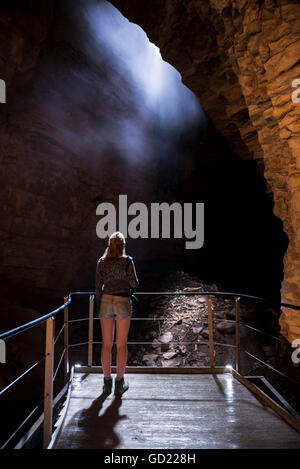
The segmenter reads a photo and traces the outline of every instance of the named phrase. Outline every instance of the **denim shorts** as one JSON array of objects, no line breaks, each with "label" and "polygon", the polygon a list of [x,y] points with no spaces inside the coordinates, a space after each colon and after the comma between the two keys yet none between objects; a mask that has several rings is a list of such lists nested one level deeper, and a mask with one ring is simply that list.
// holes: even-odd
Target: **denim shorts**
[{"label": "denim shorts", "polygon": [[102,296],[99,311],[99,318],[101,319],[106,318],[110,318],[123,319],[131,316],[132,312],[132,306],[130,297],[126,297],[106,294],[102,294]]}]

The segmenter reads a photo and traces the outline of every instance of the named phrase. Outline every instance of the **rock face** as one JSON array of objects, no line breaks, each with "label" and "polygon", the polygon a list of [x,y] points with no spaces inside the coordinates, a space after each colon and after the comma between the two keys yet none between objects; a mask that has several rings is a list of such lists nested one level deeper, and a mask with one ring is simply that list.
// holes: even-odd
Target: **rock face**
[{"label": "rock face", "polygon": [[[299,125],[300,103],[292,101],[293,81],[300,78],[299,54],[300,50],[300,4],[291,0],[266,1],[224,0],[191,0],[187,1],[177,0],[136,1],[112,0],[113,4],[131,21],[138,24],[145,30],[151,41],[160,48],[163,58],[179,70],[184,83],[198,96],[205,112],[241,158],[253,158],[262,169],[267,183],[267,191],[272,199],[274,214],[282,220],[284,230],[290,240],[284,259],[284,277],[281,290],[282,302],[300,304],[300,129]],[[284,307],[280,322],[282,334],[290,341],[300,336],[300,321],[299,312]]]},{"label": "rock face", "polygon": [[[118,194],[129,194],[129,203],[140,200],[145,203],[180,200],[182,192],[191,200],[213,200],[211,212],[218,223],[208,226],[208,241],[201,253],[185,252],[180,239],[161,244],[156,239],[146,245],[140,240],[128,240],[128,252],[133,245],[136,259],[151,260],[155,255],[169,259],[176,253],[176,260],[189,258],[220,272],[225,278],[232,262],[227,245],[231,241],[232,253],[240,235],[235,228],[237,217],[234,211],[228,221],[226,194],[235,186],[228,200],[239,201],[241,189],[261,184],[253,164],[253,159],[267,183],[266,191],[274,204],[274,213],[282,222],[290,243],[284,261],[284,280],[282,284],[282,300],[300,304],[299,275],[300,270],[299,197],[298,121],[300,105],[291,101],[291,81],[300,75],[297,53],[299,46],[299,7],[291,2],[241,2],[192,0],[111,1],[129,20],[141,26],[151,41],[160,47],[163,58],[180,72],[184,83],[198,96],[208,118],[220,135],[224,136],[231,152],[256,175],[245,184],[233,171],[237,161],[229,163],[225,145],[213,148],[215,131],[208,134],[211,143],[206,147],[201,139],[185,135],[183,147],[175,151],[170,165],[165,163],[158,150],[157,122],[140,120],[140,128],[148,140],[142,156],[129,164],[123,154],[123,147],[132,134],[130,124],[125,131],[120,122],[130,123],[141,107],[134,99],[130,81],[125,74],[114,67],[104,48],[98,48],[96,61],[92,41],[82,17],[76,16],[74,2],[45,0],[38,2],[17,0],[13,5],[9,0],[1,2],[0,27],[0,76],[7,84],[7,104],[0,106],[0,158],[1,206],[0,233],[2,290],[9,288],[17,292],[27,320],[29,307],[42,312],[45,305],[54,307],[70,289],[92,289],[94,285],[94,266],[106,243],[95,236],[96,206],[103,201],[118,205]],[[257,236],[247,259],[257,265],[265,250],[258,238],[264,236],[267,244],[273,228],[251,231],[251,218],[241,235],[248,231],[248,245]],[[298,314],[286,309],[281,318],[282,331],[290,341],[300,333]],[[272,266],[267,270],[257,269],[257,284],[264,282],[264,276],[272,275]],[[238,263],[234,268],[239,274],[243,269],[244,258],[235,249]],[[114,146],[107,137],[107,125],[114,125]],[[239,213],[238,223],[244,222],[251,204],[248,199],[248,208]],[[67,14],[74,9],[74,16],[71,22]],[[223,238],[228,224],[231,231]],[[77,1],[76,5],[94,3]],[[258,196],[254,209],[261,203]],[[221,207],[218,198],[225,201]]]},{"label": "rock face", "polygon": [[[7,92],[6,104],[2,104],[0,110],[0,145],[1,217],[0,226],[1,266],[0,274],[5,282],[11,281],[18,295],[31,291],[31,300],[23,303],[37,307],[55,305],[72,289],[94,288],[95,263],[106,247],[106,241],[97,238],[95,229],[99,218],[96,214],[96,208],[100,202],[109,202],[118,208],[120,194],[128,194],[128,205],[135,201],[147,203],[157,200],[159,156],[153,144],[159,139],[154,118],[139,119],[138,128],[131,128],[130,123],[139,116],[140,103],[130,81],[121,70],[116,69],[104,47],[97,47],[82,18],[77,18],[70,5],[65,2],[42,1],[35,4],[20,0],[12,6],[10,2],[2,2],[0,17],[0,55],[1,79],[5,80]],[[136,142],[135,131],[140,131],[147,143],[140,150],[140,157],[130,154],[131,139]],[[149,245],[147,253],[143,245],[143,257],[150,258],[153,251]],[[135,256],[139,255],[140,245],[138,240],[135,244]],[[173,189],[165,188],[165,201]],[[127,246],[130,254],[131,243],[129,239]],[[26,310],[23,314],[29,319]]]}]

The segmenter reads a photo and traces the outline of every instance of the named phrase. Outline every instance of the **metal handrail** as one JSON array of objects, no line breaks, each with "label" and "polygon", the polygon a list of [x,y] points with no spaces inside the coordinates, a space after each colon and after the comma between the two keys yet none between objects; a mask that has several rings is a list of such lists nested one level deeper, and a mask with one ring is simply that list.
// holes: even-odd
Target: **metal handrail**
[{"label": "metal handrail", "polygon": [[13,329],[0,334],[0,339],[4,340],[16,335],[20,333],[46,321],[47,319],[55,316],[69,304],[71,303],[71,293],[67,302],[58,308],[51,312],[37,319],[24,324]]},{"label": "metal handrail", "polygon": [[54,341],[54,344],[56,344],[59,338],[65,327],[65,324],[63,324],[63,326],[61,328]]},{"label": "metal handrail", "polygon": [[31,371],[38,366],[41,362],[45,360],[45,356],[42,357],[42,358],[32,365],[24,372],[15,379],[10,383],[6,386],[0,390],[0,396],[3,394],[15,384],[21,379],[25,376]]},{"label": "metal handrail", "polygon": [[286,342],[279,337],[274,336],[271,334],[265,332],[250,325],[242,321],[241,320],[241,324],[245,327],[266,336],[266,337],[271,338],[275,340],[276,340],[284,345],[286,345]]},{"label": "metal handrail", "polygon": [[[51,438],[52,420],[53,383],[63,359],[65,363],[65,378],[68,373],[68,348],[88,344],[88,366],[92,366],[93,356],[92,346],[102,342],[93,342],[93,320],[94,298],[95,292],[70,292],[66,298],[64,304],[47,314],[35,320],[0,334],[0,339],[5,340],[23,332],[37,325],[47,321],[46,336],[46,354],[36,363],[32,366],[0,392],[0,396],[7,390],[38,365],[41,361],[45,360],[45,378],[44,403],[44,447],[47,447]],[[240,329],[239,302],[240,298],[244,298],[269,304],[278,307],[287,307],[293,309],[300,310],[300,306],[289,304],[254,296],[229,292],[199,291],[169,291],[167,292],[135,292],[136,296],[150,295],[169,296],[191,295],[196,296],[207,296],[208,317],[209,339],[209,343],[201,341],[191,342],[180,342],[180,344],[208,345],[210,352],[210,367],[214,370],[214,344],[232,347],[236,349],[236,371],[239,372],[240,364]],[[211,296],[229,296],[235,298],[236,310],[236,318],[231,321],[236,323],[236,345],[213,342],[213,324]],[[77,320],[69,321],[68,314],[68,305],[71,303],[73,295],[90,295],[89,320],[89,341],[76,344],[68,344],[68,324]],[[64,330],[64,349],[59,361],[58,365],[55,371],[53,370],[54,360],[54,346],[60,336]],[[54,337],[54,324],[55,316],[64,309],[64,324],[55,339]],[[139,320],[163,320],[167,318],[131,318]],[[131,342],[132,345],[147,344],[154,344],[151,342]],[[271,336],[262,331],[256,330],[266,335]],[[245,351],[250,356],[255,357]]]},{"label": "metal handrail", "polygon": [[[284,303],[277,301],[260,297],[250,295],[241,293],[229,292],[199,291],[185,291],[181,292],[135,292],[134,294],[135,296],[140,295],[192,295],[215,296],[230,296],[244,298],[256,301],[258,301],[278,307],[287,307],[293,309],[300,310],[300,306],[287,303]],[[93,292],[89,294],[96,294]]]},{"label": "metal handrail", "polygon": [[[241,320],[240,323],[243,326],[260,333],[260,334],[264,335],[269,338],[276,340],[286,346],[286,341],[285,341],[279,337],[274,336],[266,332],[256,328],[248,324]],[[131,320],[140,321],[152,321],[150,320],[165,321],[166,317],[150,317],[145,318],[141,317],[132,317]],[[236,323],[235,319],[218,318],[214,318],[215,323],[216,322],[225,322]],[[89,317],[85,317],[87,318],[82,318],[68,321],[69,324],[72,323],[84,321],[89,321]],[[93,321],[97,321],[100,319],[95,317],[94,316]]]},{"label": "metal handrail", "polygon": [[[300,306],[286,303],[279,302],[272,300],[260,297],[245,294],[241,293],[227,292],[199,291],[190,291],[176,292],[134,292],[135,296],[152,295],[158,295],[162,296],[167,295],[180,295],[221,296],[225,296],[238,297],[262,302],[273,306],[280,307],[287,307],[293,309],[300,310]],[[72,295],[95,295],[95,291],[91,292],[71,292],[69,293],[67,302],[51,312],[33,321],[24,324],[18,327],[0,334],[0,339],[7,339],[26,330],[39,324],[47,320],[48,318],[56,316],[60,311],[70,304],[72,299]]]},{"label": "metal handrail", "polygon": [[298,383],[294,380],[285,374],[273,367],[269,364],[265,362],[259,358],[255,356],[249,352],[245,350],[244,352],[249,356],[259,362],[276,372],[293,383],[294,384],[298,386],[299,386],[299,383]]},{"label": "metal handrail", "polygon": [[62,353],[58,364],[57,365],[56,369],[53,374],[53,381],[54,381],[56,377],[60,367],[62,360],[64,357],[66,350],[65,348],[64,348]]},{"label": "metal handrail", "polygon": [[[179,341],[181,342],[176,341],[178,342],[168,342],[167,345],[192,345],[190,344],[197,345],[208,345],[208,343],[204,341],[199,342],[193,341],[195,342]],[[164,345],[164,343],[159,343],[161,342],[156,343],[139,341],[133,342],[135,341],[128,341],[127,344],[130,345],[150,345],[154,347],[158,347],[162,345]],[[102,344],[102,341],[97,341],[92,343],[96,345]],[[113,344],[116,344],[116,342],[113,342]],[[228,344],[223,344],[226,345],[230,345]]]}]

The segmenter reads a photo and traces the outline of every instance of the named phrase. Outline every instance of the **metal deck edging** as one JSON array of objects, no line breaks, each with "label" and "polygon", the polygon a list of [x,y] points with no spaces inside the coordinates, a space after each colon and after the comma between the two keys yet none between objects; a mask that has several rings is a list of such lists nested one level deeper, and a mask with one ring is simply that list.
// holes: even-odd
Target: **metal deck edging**
[{"label": "metal deck edging", "polygon": [[[213,370],[209,367],[171,367],[158,367],[144,366],[146,367],[138,366],[127,366],[125,373],[135,373],[158,374],[167,374],[171,373],[176,374],[217,374],[230,373],[230,369],[225,367],[215,367]],[[86,366],[76,366],[74,372],[77,373],[102,373],[102,366],[92,366],[90,367]],[[116,373],[116,366],[112,366],[111,369],[112,373]]]},{"label": "metal deck edging", "polygon": [[253,393],[262,400],[270,407],[287,423],[300,433],[300,422],[286,410],[278,404],[271,398],[261,390],[257,386],[241,375],[235,370],[231,368],[231,375],[235,378],[242,384],[246,387]]}]

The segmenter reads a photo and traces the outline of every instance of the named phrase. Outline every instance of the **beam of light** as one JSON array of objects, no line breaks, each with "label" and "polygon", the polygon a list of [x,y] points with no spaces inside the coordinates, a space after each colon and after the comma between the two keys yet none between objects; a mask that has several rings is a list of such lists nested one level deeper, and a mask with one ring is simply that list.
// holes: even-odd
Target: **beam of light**
[{"label": "beam of light", "polygon": [[99,3],[87,2],[84,12],[84,16],[90,29],[95,45],[92,52],[93,60],[97,60],[97,47],[99,51],[105,49],[116,68],[121,71],[132,84],[136,102],[139,112],[143,114],[143,108],[155,114],[163,128],[174,130],[183,129],[200,121],[204,121],[205,117],[201,107],[195,95],[186,87],[182,83],[180,74],[169,64],[163,61],[158,47],[150,43],[144,31],[137,25],[129,22],[119,11],[106,1],[102,1]]},{"label": "beam of light", "polygon": [[[179,154],[177,142],[187,132],[198,131],[200,125],[205,126],[206,118],[196,97],[182,82],[180,74],[169,64],[163,61],[158,47],[150,42],[144,31],[137,25],[129,22],[118,10],[105,0],[63,0],[64,10],[67,18],[66,39],[84,60],[66,62],[55,55],[45,58],[43,65],[45,69],[36,88],[43,90],[42,108],[38,110],[39,125],[55,136],[74,155],[83,156],[96,153],[105,158],[112,158],[130,169],[137,166],[153,169],[158,158],[167,160]],[[98,168],[102,158],[86,159],[86,166]],[[78,117],[78,104],[83,107],[82,120]],[[49,84],[42,79],[49,73],[51,77]],[[57,74],[52,77],[52,71],[57,69]],[[42,116],[46,116],[45,123]]]}]

